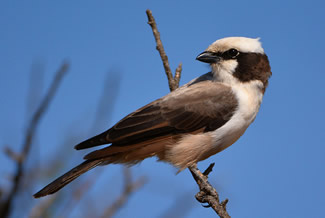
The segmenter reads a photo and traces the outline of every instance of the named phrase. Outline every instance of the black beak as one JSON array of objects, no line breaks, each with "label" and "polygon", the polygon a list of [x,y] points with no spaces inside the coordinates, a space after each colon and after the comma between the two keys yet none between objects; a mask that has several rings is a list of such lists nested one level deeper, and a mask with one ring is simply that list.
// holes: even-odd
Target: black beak
[{"label": "black beak", "polygon": [[216,63],[220,61],[221,59],[222,58],[215,53],[207,51],[205,51],[203,52],[196,57],[196,60],[198,60],[202,62],[209,63]]}]

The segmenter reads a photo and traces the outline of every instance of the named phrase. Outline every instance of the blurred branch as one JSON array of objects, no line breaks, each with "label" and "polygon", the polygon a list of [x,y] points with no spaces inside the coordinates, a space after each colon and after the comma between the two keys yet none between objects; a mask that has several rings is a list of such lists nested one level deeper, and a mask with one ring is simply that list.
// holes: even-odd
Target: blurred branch
[{"label": "blurred branch", "polygon": [[163,213],[156,217],[161,218],[184,218],[189,217],[192,209],[196,206],[196,202],[192,200],[192,192],[188,191],[186,191],[182,193],[178,193],[174,196],[173,197],[169,203],[170,206],[167,210],[163,211]]},{"label": "blurred branch", "polygon": [[[97,109],[95,115],[92,125],[90,125],[89,134],[92,135],[97,133],[95,132],[101,131],[110,121],[113,109],[118,95],[120,84],[120,73],[112,71],[107,73],[100,99],[99,100],[97,105]],[[70,198],[68,198],[68,202],[64,206],[61,212],[59,217],[68,217],[68,215],[72,213],[73,209],[77,206],[85,195],[87,195],[93,186],[98,180],[103,171],[101,168],[96,171],[97,172],[87,179],[81,180],[81,184],[72,187],[72,193]],[[87,206],[87,210],[89,210],[89,203]]]},{"label": "blurred branch", "polygon": [[16,162],[21,162],[22,160],[22,156],[18,153],[17,153],[10,148],[9,146],[5,146],[4,149],[4,153],[11,159]]},{"label": "blurred branch", "polygon": [[29,215],[29,218],[40,218],[44,217],[44,215],[47,210],[54,202],[57,198],[57,195],[52,195],[47,198],[44,198],[40,201],[41,202],[34,207],[33,207]]},{"label": "blurred branch", "polygon": [[[64,75],[66,74],[69,65],[67,63],[63,63],[59,70],[57,72],[47,93],[34,114],[27,128],[26,134],[21,153],[19,155],[20,158],[16,160],[16,170],[14,176],[13,184],[12,188],[9,193],[7,199],[1,204],[0,211],[0,217],[3,218],[8,217],[12,208],[12,204],[14,199],[17,194],[21,184],[22,179],[24,175],[24,165],[26,161],[28,155],[36,132],[36,130],[42,117],[45,113],[50,103],[55,95]],[[6,153],[8,154],[9,149]]]},{"label": "blurred branch", "polygon": [[[226,210],[226,205],[228,201],[227,199],[219,204],[219,197],[217,192],[213,186],[208,182],[208,175],[212,170],[214,164],[213,162],[202,175],[196,164],[188,168],[192,174],[193,178],[194,178],[198,185],[200,190],[196,195],[196,199],[201,203],[208,203],[208,207],[211,207],[220,217],[225,218],[230,217]],[[159,32],[157,28],[157,25],[151,11],[148,9],[146,11],[148,18],[148,23],[151,27],[156,41],[157,47],[156,47],[159,52],[161,59],[163,63],[168,80],[169,84],[170,91],[174,91],[179,86],[179,82],[182,68],[181,64],[179,65],[173,78],[169,65],[167,56],[163,48],[163,45],[161,41]]]},{"label": "blurred branch", "polygon": [[111,217],[122,207],[126,204],[131,195],[145,184],[147,179],[143,176],[139,178],[135,181],[132,181],[132,178],[131,171],[128,167],[124,167],[124,188],[121,194],[113,203],[113,204],[104,211],[103,218],[107,218]]},{"label": "blurred branch", "polygon": [[84,195],[86,195],[97,180],[100,175],[102,171],[103,170],[98,170],[100,171],[96,171],[97,173],[90,177],[85,181],[82,181],[81,184],[77,185],[74,186],[72,192],[67,200],[69,201],[65,203],[62,210],[61,211],[60,215],[56,217],[69,217],[73,210],[78,204],[81,200]]},{"label": "blurred branch", "polygon": [[91,135],[98,134],[99,131],[102,131],[107,128],[107,124],[110,123],[114,107],[118,97],[120,88],[121,80],[121,73],[117,70],[110,70],[107,74],[103,85],[103,89],[100,98],[98,102],[97,108],[93,122],[89,131],[90,136]]}]

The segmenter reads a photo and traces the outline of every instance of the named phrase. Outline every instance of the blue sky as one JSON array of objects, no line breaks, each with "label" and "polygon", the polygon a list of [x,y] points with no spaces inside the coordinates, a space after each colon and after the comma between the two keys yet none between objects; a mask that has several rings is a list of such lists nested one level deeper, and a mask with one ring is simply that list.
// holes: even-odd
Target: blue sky
[{"label": "blue sky", "polygon": [[[49,85],[54,73],[64,60],[69,60],[71,67],[38,130],[30,164],[47,165],[50,158],[59,158],[64,153],[62,160],[69,163],[50,177],[40,178],[38,184],[34,184],[34,192],[76,163],[80,162],[84,153],[73,150],[73,146],[82,140],[107,129],[121,118],[139,107],[168,93],[169,89],[160,58],[155,48],[155,42],[144,11],[148,8],[153,11],[172,69],[176,69],[179,62],[183,63],[181,85],[209,70],[205,64],[195,61],[195,57],[214,41],[225,36],[260,37],[271,64],[273,74],[259,113],[255,121],[240,140],[228,149],[200,163],[199,167],[203,170],[213,161],[217,164],[209,179],[218,190],[222,198],[229,198],[228,211],[234,217],[322,217],[325,189],[325,156],[324,112],[325,108],[324,73],[325,27],[324,2],[319,0],[303,1],[188,1],[21,1],[0,1],[0,103],[0,146],[8,145],[15,150],[19,150],[31,112]],[[132,168],[134,174],[148,176],[149,182],[131,198],[126,208],[119,212],[116,217],[164,217],[166,212],[180,202],[184,205],[185,217],[215,217],[214,212],[199,205],[193,197],[197,191],[197,186],[187,170],[177,175],[173,166],[157,162],[152,158]],[[114,181],[120,178],[120,166],[106,166],[104,172],[87,197],[94,200],[99,196],[107,202],[97,202],[95,207],[102,208],[114,199],[121,185]],[[114,99],[110,115],[103,116],[97,126],[93,123],[108,75],[118,91],[111,96],[111,90],[106,94],[108,102]],[[9,187],[8,178],[14,169],[11,161],[1,152],[0,157],[1,187]],[[35,81],[41,81],[43,85],[36,85],[35,104],[27,107],[30,72],[38,70],[44,74],[37,74]],[[78,217],[81,210],[77,208],[72,216]],[[29,199],[29,205],[37,204],[37,200]],[[74,135],[68,144],[65,138],[69,135]],[[92,171],[83,177],[92,176]]]}]

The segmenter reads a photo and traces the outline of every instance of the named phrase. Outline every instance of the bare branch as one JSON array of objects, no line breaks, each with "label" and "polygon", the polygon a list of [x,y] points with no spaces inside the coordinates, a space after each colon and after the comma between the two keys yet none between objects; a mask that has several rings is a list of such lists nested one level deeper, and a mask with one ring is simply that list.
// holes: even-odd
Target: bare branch
[{"label": "bare branch", "polygon": [[[208,207],[211,207],[220,217],[225,218],[230,217],[226,210],[226,206],[228,199],[220,203],[219,200],[219,196],[217,192],[214,188],[208,181],[208,175],[212,170],[214,164],[211,164],[202,175],[196,164],[188,168],[198,185],[200,190],[196,195],[196,199],[201,203],[208,203]],[[146,10],[148,18],[148,23],[152,28],[153,33],[157,44],[157,50],[159,51],[165,70],[168,79],[170,91],[174,91],[179,85],[182,67],[181,63],[176,70],[175,77],[173,77],[171,71],[169,67],[168,59],[163,47],[157,27],[155,20],[150,10]]]},{"label": "bare branch", "polygon": [[157,28],[157,25],[153,16],[151,10],[147,9],[146,12],[148,19],[148,24],[151,26],[156,43],[156,48],[158,51],[162,60],[165,71],[168,81],[170,90],[172,91],[176,89],[178,86],[182,68],[181,63],[179,66],[176,71],[175,76],[175,78],[174,78],[171,70],[169,65],[168,58],[163,47],[163,46],[162,42],[160,38],[160,34]]},{"label": "bare branch", "polygon": [[130,169],[128,167],[124,167],[124,187],[123,191],[120,196],[116,199],[112,205],[106,209],[102,217],[108,218],[113,216],[118,210],[126,204],[131,195],[145,184],[147,179],[143,176],[139,178],[135,181],[133,183],[132,178],[132,177]]},{"label": "bare branch", "polygon": [[203,174],[201,173],[196,164],[190,167],[189,166],[190,173],[191,172],[193,177],[197,183],[199,187],[200,191],[195,196],[197,200],[201,203],[206,203],[209,205],[206,207],[210,207],[222,218],[230,218],[230,216],[227,211],[226,209],[226,205],[228,201],[228,199],[220,203],[218,194],[214,187],[208,182],[208,174],[213,171],[212,170],[214,163],[207,168]]},{"label": "bare branch", "polygon": [[14,198],[17,194],[20,187],[21,182],[24,175],[24,167],[25,161],[28,155],[39,123],[42,117],[46,111],[50,103],[55,95],[64,75],[66,74],[69,65],[67,63],[63,63],[59,70],[57,71],[54,79],[48,91],[33,116],[30,122],[26,132],[25,138],[20,156],[19,161],[16,161],[16,169],[13,182],[13,186],[9,194],[7,199],[1,204],[0,213],[0,218],[4,218],[9,216],[12,205]]},{"label": "bare branch", "polygon": [[8,146],[5,146],[4,149],[4,153],[11,159],[18,163],[19,162],[21,162],[22,158],[22,156],[14,151]]}]

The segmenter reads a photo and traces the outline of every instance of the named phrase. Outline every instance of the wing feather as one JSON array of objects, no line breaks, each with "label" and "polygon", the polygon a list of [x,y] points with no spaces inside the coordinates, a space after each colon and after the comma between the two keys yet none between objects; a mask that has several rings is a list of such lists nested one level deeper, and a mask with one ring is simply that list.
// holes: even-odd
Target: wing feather
[{"label": "wing feather", "polygon": [[171,137],[169,136],[178,135],[182,133],[189,133],[201,129],[204,131],[212,131],[222,126],[230,119],[237,107],[237,101],[230,87],[224,85],[220,83],[209,81],[203,81],[198,83],[193,84],[182,87],[164,97],[153,102],[145,106],[130,114],[120,121],[110,129],[101,135],[105,134],[106,143],[112,143],[112,146],[127,146],[140,144],[146,141],[150,141],[156,138]]}]

